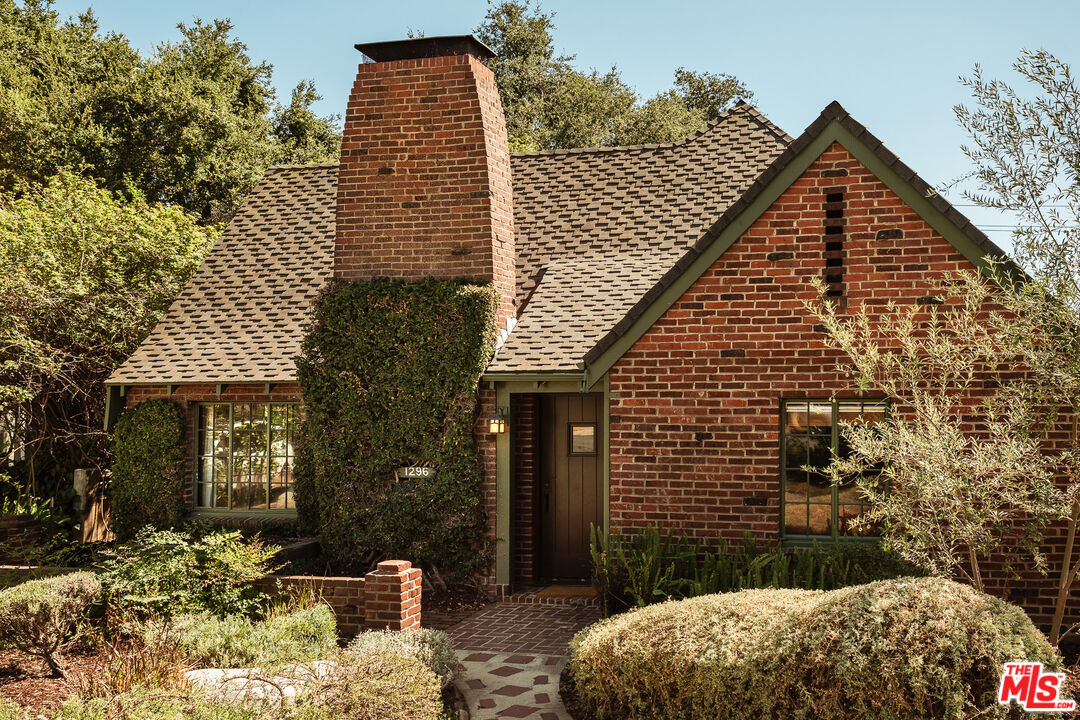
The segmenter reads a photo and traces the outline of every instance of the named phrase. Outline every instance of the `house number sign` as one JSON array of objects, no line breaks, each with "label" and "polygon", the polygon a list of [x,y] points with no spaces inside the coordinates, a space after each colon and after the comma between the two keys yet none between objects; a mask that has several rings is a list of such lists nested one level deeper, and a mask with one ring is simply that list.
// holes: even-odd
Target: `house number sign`
[{"label": "house number sign", "polygon": [[396,472],[398,478],[429,478],[435,475],[435,468],[422,466],[399,467]]}]

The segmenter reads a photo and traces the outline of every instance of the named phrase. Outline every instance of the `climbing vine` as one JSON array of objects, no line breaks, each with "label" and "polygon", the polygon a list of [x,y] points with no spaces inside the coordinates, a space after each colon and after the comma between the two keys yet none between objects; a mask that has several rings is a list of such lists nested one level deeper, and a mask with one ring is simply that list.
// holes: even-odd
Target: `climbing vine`
[{"label": "climbing vine", "polygon": [[[491,559],[477,450],[473,436],[478,380],[494,349],[496,295],[491,286],[431,279],[411,283],[384,280],[333,284],[318,300],[297,366],[305,414],[296,446],[296,498],[301,525],[319,532],[324,548],[338,567],[358,572],[367,571],[373,562],[391,557],[407,559],[450,580],[463,581],[488,568]],[[432,468],[428,475],[398,473],[404,467]]]}]

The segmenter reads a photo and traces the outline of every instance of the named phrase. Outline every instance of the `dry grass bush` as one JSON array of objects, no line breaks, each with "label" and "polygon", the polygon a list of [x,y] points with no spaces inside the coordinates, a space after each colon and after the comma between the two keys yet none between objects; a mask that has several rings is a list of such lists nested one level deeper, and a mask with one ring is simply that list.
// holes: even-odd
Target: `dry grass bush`
[{"label": "dry grass bush", "polygon": [[101,638],[98,652],[92,661],[69,679],[79,698],[112,698],[139,689],[182,691],[188,687],[184,674],[191,666],[184,650],[181,636],[177,629],[165,621],[144,625],[132,636],[109,641]]},{"label": "dry grass bush", "polygon": [[[303,702],[324,712],[327,718],[338,720],[438,720],[443,710],[441,695],[442,685],[436,673],[416,658],[370,653],[357,662],[343,662],[332,675],[305,695]],[[342,657],[347,661],[349,654],[345,652]]]},{"label": "dry grass bush", "polygon": [[1060,670],[1061,658],[1021,609],[957,583],[935,578],[903,578],[824,592],[801,590],[752,590],[667,602],[612,617],[582,631],[573,639],[563,694],[578,720],[669,718],[892,720],[923,718],[1021,717],[1020,710],[997,705],[995,695],[1004,661],[1030,659]]}]

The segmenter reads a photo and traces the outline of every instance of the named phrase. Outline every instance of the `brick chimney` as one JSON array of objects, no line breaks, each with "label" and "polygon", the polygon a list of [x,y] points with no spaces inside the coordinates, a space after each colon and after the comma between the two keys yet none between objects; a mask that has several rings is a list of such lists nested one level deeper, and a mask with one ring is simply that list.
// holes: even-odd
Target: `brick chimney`
[{"label": "brick chimney", "polygon": [[491,50],[470,35],[360,44],[355,47],[373,62],[361,62],[346,111],[338,183],[334,268],[335,277],[346,279],[395,278],[466,278],[492,281],[500,295],[500,327],[504,333],[512,327],[515,311],[515,257],[510,160],[503,112],[494,76],[482,61],[493,56]]}]

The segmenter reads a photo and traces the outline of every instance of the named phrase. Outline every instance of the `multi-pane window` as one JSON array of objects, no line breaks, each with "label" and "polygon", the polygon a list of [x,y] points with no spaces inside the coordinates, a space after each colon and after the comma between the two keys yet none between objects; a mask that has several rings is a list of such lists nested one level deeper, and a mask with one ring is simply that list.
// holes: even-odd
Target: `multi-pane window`
[{"label": "multi-pane window", "polygon": [[299,409],[297,404],[263,403],[216,403],[200,405],[198,409],[198,464],[196,470],[196,505],[201,508],[237,510],[284,510],[294,508],[292,467],[294,431],[299,421]]},{"label": "multi-pane window", "polygon": [[886,401],[836,400],[789,400],[782,403],[781,432],[781,476],[783,507],[782,522],[785,537],[873,535],[866,527],[856,531],[849,526],[866,509],[853,478],[844,478],[842,483],[834,486],[830,477],[824,470],[831,462],[833,453],[845,458],[851,451],[841,431],[841,424],[875,423],[884,419],[888,409]]}]

